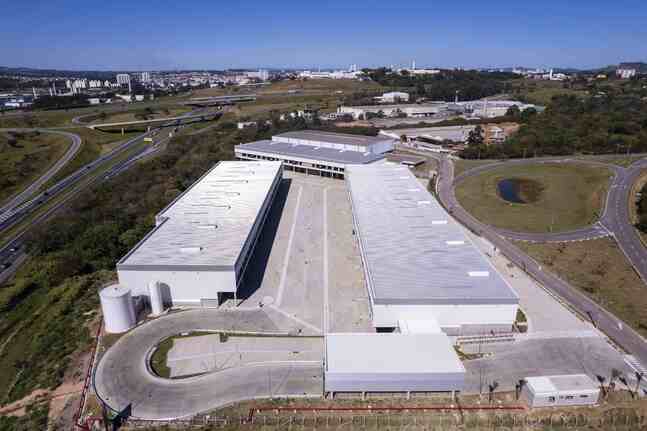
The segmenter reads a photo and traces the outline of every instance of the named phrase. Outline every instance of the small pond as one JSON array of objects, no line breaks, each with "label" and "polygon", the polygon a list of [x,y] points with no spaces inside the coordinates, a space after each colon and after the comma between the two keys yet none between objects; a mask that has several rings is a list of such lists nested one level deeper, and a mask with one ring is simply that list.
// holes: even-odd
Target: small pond
[{"label": "small pond", "polygon": [[517,178],[509,178],[498,181],[497,190],[500,197],[508,202],[524,204],[536,202],[539,198],[544,187],[539,182],[527,179]]}]

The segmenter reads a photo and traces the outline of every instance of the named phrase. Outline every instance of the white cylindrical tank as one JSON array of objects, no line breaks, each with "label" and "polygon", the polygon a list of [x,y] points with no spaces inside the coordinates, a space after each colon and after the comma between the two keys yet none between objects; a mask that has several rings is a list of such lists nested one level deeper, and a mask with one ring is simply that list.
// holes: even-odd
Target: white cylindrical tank
[{"label": "white cylindrical tank", "polygon": [[158,281],[154,281],[149,284],[149,295],[152,313],[152,314],[156,316],[162,314],[164,310],[163,297],[162,298],[161,283]]},{"label": "white cylindrical tank", "polygon": [[126,331],[136,325],[136,319],[132,297],[130,289],[122,285],[114,284],[103,289],[99,292],[106,332],[111,333],[121,333]]}]

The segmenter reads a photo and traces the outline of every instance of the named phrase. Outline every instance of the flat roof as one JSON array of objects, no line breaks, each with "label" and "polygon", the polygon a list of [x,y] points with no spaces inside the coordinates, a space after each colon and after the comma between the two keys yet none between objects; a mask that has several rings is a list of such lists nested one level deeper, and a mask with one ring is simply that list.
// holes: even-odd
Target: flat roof
[{"label": "flat roof", "polygon": [[330,132],[313,130],[305,130],[301,131],[295,131],[274,135],[272,139],[277,140],[297,139],[300,140],[324,142],[336,144],[364,146],[369,146],[386,141],[393,141],[393,139],[385,136],[371,136]]},{"label": "flat roof", "polygon": [[448,139],[454,141],[462,141],[466,140],[470,132],[477,127],[474,125],[463,125],[459,126],[450,126],[430,127],[414,128],[387,130],[387,132],[397,132],[398,134],[405,135],[412,138],[423,137],[431,139],[441,140]]},{"label": "flat roof", "polygon": [[222,161],[209,171],[157,215],[158,225],[116,265],[118,269],[135,270],[221,270],[233,268],[248,238],[275,179],[280,172],[282,163],[275,161]]},{"label": "flat roof", "polygon": [[351,201],[371,298],[375,304],[517,304],[519,300],[517,295],[471,241],[460,226],[450,216],[419,180],[413,176],[409,168],[389,162],[376,165],[353,165],[346,168],[346,178],[350,191]]},{"label": "flat roof", "polygon": [[420,156],[408,154],[396,153],[391,153],[386,156],[387,160],[398,163],[403,164],[407,164],[415,166],[419,165],[426,162],[427,158]]},{"label": "flat roof", "polygon": [[562,375],[544,376],[528,377],[525,379],[527,383],[532,389],[534,393],[548,393],[570,391],[599,391],[598,385],[586,374],[574,374],[572,375]]},{"label": "flat roof", "polygon": [[330,333],[325,336],[326,344],[326,368],[328,372],[337,373],[371,374],[382,373],[415,374],[426,373],[464,373],[465,369],[457,355],[447,335],[443,333],[433,334],[370,333]]},{"label": "flat roof", "polygon": [[267,140],[263,140],[244,144],[236,145],[235,149],[241,151],[252,151],[264,153],[270,155],[274,154],[289,157],[296,157],[303,158],[315,161],[325,161],[343,164],[365,164],[374,162],[384,158],[384,154],[366,153],[348,150],[341,150],[330,148],[296,144]]},{"label": "flat roof", "polygon": [[340,107],[343,109],[349,109],[372,110],[378,110],[386,108],[389,109],[400,109],[417,108],[424,109],[437,108],[451,105],[451,102],[443,102],[441,101],[435,102],[431,102],[421,103],[413,103],[391,104],[363,105],[359,105],[353,106],[347,105]]}]

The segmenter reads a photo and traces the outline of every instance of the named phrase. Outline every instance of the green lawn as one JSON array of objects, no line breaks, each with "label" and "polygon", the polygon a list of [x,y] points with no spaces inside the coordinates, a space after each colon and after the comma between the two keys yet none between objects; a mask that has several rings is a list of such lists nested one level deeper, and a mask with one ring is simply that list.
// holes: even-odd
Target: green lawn
[{"label": "green lawn", "polygon": [[601,305],[608,309],[643,335],[647,337],[647,297],[644,284],[635,272],[614,240],[607,238],[578,242],[541,244],[522,242],[517,242],[516,245],[543,265],[545,269],[555,273],[575,287],[581,290]]},{"label": "green lawn", "polygon": [[[467,179],[459,184],[456,189],[456,196],[463,207],[482,222],[497,227],[516,231],[537,232],[557,232],[570,230],[589,225],[598,218],[603,208],[610,180],[611,172],[605,168],[587,166],[573,163],[567,164],[540,164],[517,166],[503,166]],[[522,204],[510,203],[500,197],[497,188],[499,181],[510,178],[526,180],[539,184],[542,189],[536,202]]]},{"label": "green lawn", "polygon": [[130,109],[126,111],[110,112],[95,116],[87,117],[88,124],[112,123],[121,122],[126,122],[146,120],[151,120],[178,116],[188,112],[192,109],[186,106],[152,106],[148,108],[144,107],[140,108]]},{"label": "green lawn", "polygon": [[98,114],[102,112],[109,114],[116,111],[121,112],[129,112],[141,110],[150,107],[155,110],[167,107],[170,109],[180,109],[177,104],[187,98],[183,97],[171,96],[173,97],[166,97],[158,98],[153,101],[138,102],[129,104],[123,103],[119,103],[104,105],[97,105],[80,108],[54,110],[46,111],[38,111],[19,113],[11,112],[0,114],[0,128],[23,128],[72,126],[72,120],[74,117],[94,114]]},{"label": "green lawn", "polygon": [[[587,95],[587,91],[583,88],[564,88],[564,84],[562,82],[554,81],[537,81],[520,80],[512,82],[515,89],[514,94],[518,94],[524,97],[529,102],[542,106],[546,106],[555,95],[565,94],[583,96]],[[516,92],[518,89],[519,93]]]},{"label": "green lawn", "polygon": [[29,133],[12,134],[0,133],[0,173],[0,203],[21,191],[43,174],[59,159],[64,155],[71,143],[69,139],[58,134],[29,132]]},{"label": "green lawn", "polygon": [[468,170],[476,167],[485,165],[499,162],[501,160],[493,159],[484,159],[480,160],[468,159],[460,159],[454,161],[454,175],[455,177]]}]

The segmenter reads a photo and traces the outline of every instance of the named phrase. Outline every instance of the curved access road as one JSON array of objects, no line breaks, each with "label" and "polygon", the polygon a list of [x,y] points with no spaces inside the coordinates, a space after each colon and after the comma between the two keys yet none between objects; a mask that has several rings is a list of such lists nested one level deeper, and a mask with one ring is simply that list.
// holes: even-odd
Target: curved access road
[{"label": "curved access road", "polygon": [[[543,269],[541,265],[509,241],[495,229],[477,220],[462,207],[456,198],[454,191],[454,165],[447,157],[440,158],[439,177],[436,188],[440,200],[452,215],[466,227],[487,239],[512,262],[533,277],[547,290],[566,301],[583,315],[589,317],[597,327],[624,349],[634,355],[643,364],[647,364],[647,340],[627,325],[622,324],[619,319],[575,288],[555,275]],[[643,159],[637,162],[628,169],[619,168],[606,202],[605,221],[616,223],[606,228],[613,229],[612,234],[624,250],[633,243],[630,237],[636,234],[628,220],[628,196],[633,182],[647,162]],[[644,265],[645,250],[636,249],[635,255],[630,255],[625,251],[637,272],[646,269]],[[475,169],[481,170],[486,167],[480,167]],[[625,229],[628,224],[631,229]]]},{"label": "curved access road", "polygon": [[562,242],[587,240],[610,236],[614,238],[640,277],[647,283],[647,251],[641,241],[630,220],[629,211],[631,189],[641,174],[647,167],[647,158],[639,159],[626,168],[612,164],[604,163],[593,160],[560,158],[546,158],[538,161],[531,159],[512,160],[504,162],[495,162],[474,168],[464,172],[452,180],[452,189],[465,179],[499,167],[503,165],[517,164],[548,163],[579,163],[608,168],[613,172],[613,178],[610,185],[601,217],[593,225],[570,231],[551,233],[534,233],[518,232],[491,227],[490,228],[506,239],[535,242]]},{"label": "curved access road", "polygon": [[[263,361],[219,370],[200,376],[183,379],[166,379],[155,376],[149,369],[147,359],[161,340],[180,333],[201,330],[224,331],[245,331],[268,334],[300,332],[307,335],[309,329],[300,327],[286,317],[266,307],[264,308],[220,310],[193,310],[170,314],[139,326],[122,337],[100,359],[93,378],[95,393],[111,409],[119,412],[129,408],[131,417],[149,420],[159,420],[183,418],[240,401],[258,398],[320,396],[323,392],[323,370],[321,361]],[[304,349],[309,345],[304,338]]]},{"label": "curved access road", "polygon": [[62,131],[45,129],[33,128],[35,129],[0,129],[3,132],[28,132],[37,131],[41,133],[50,133],[64,136],[71,140],[71,144],[63,156],[59,159],[42,175],[21,192],[14,196],[6,203],[0,207],[0,214],[23,203],[36,192],[48,181],[62,169],[67,163],[71,161],[81,148],[82,140],[77,134]]},{"label": "curved access road", "polygon": [[607,202],[608,211],[602,222],[605,228],[609,230],[616,241],[626,256],[645,283],[647,283],[647,250],[641,241],[639,236],[630,219],[629,206],[633,204],[634,197],[630,195],[632,188],[638,179],[647,167],[647,159],[640,159],[622,171],[619,181],[615,181],[610,190]]},{"label": "curved access road", "polygon": [[534,164],[577,163],[606,168],[613,172],[613,176],[605,204],[600,219],[592,225],[570,231],[537,233],[520,232],[492,227],[496,232],[508,239],[533,242],[563,242],[589,240],[608,236],[613,234],[607,227],[616,217],[615,210],[610,204],[611,197],[615,190],[623,185],[626,178],[626,169],[616,165],[599,162],[594,160],[563,158],[543,158],[538,160],[534,159],[519,159],[496,162],[467,170],[456,177],[453,181],[453,188],[466,179],[503,166],[515,165]]}]

